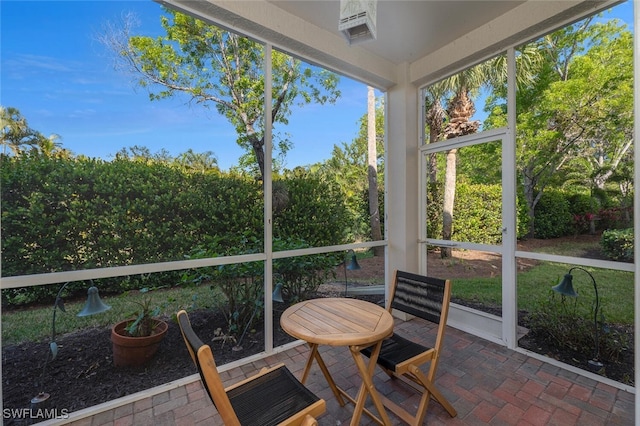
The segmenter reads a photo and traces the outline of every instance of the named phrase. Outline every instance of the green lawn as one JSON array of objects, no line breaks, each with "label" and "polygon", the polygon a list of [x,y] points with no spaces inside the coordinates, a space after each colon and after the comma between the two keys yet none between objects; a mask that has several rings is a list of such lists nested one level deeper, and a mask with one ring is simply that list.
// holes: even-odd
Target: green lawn
[{"label": "green lawn", "polygon": [[[634,310],[633,273],[593,268],[585,268],[593,275],[596,281],[600,298],[600,305],[608,323],[633,324]],[[560,299],[560,295],[550,289],[560,282],[572,265],[547,262],[541,262],[538,266],[518,274],[517,281],[518,309],[532,311],[541,307],[549,298]],[[501,277],[481,279],[455,279],[452,292],[454,297],[484,303],[490,305],[501,305]],[[573,286],[580,297],[568,301],[577,303],[577,309],[587,315],[591,310],[595,295],[591,279],[583,270],[573,270]]]},{"label": "green lawn", "polygon": [[[598,285],[602,309],[608,323],[633,324],[634,307],[633,286],[633,273],[591,268],[585,268],[593,275]],[[540,264],[524,272],[519,273],[517,279],[518,309],[532,311],[539,309],[551,298],[559,300],[561,296],[551,291],[551,287],[558,284],[571,265],[548,262],[540,262]],[[89,317],[79,318],[75,316],[82,308],[84,301],[66,304],[66,313],[57,311],[56,334],[67,333],[90,327],[107,327],[123,319],[129,318],[136,307],[134,302],[142,300],[146,295],[136,292],[131,292],[115,297],[104,297],[103,300],[113,308],[105,313]],[[35,307],[2,313],[2,340],[4,345],[50,338],[53,303],[53,299],[51,305],[46,307]],[[220,293],[205,285],[197,287],[184,287],[167,290],[160,290],[149,292],[155,304],[162,307],[162,314],[172,318],[178,310],[184,308],[215,308],[223,298]],[[481,279],[454,279],[453,297],[498,306],[502,305],[501,277]],[[573,284],[580,297],[574,300],[579,311],[587,315],[591,312],[594,295],[593,287],[589,276],[583,271],[575,270]],[[551,253],[580,256],[588,247],[573,243],[566,245],[558,244],[544,250]]]},{"label": "green lawn", "polygon": [[[66,312],[57,311],[56,316],[56,335],[67,333],[90,327],[108,327],[122,320],[132,317],[137,308],[136,301],[141,301],[149,295],[152,299],[152,305],[161,307],[161,314],[171,318],[181,309],[207,308],[216,306],[222,298],[219,292],[212,290],[209,286],[178,287],[170,290],[159,290],[142,293],[135,291],[112,297],[102,297],[103,301],[112,307],[109,311],[88,317],[77,317],[76,314],[81,311],[85,300],[65,303]],[[34,307],[11,311],[2,311],[2,345],[13,344],[28,341],[37,341],[50,338],[53,312],[53,299],[50,306],[44,307]]]}]

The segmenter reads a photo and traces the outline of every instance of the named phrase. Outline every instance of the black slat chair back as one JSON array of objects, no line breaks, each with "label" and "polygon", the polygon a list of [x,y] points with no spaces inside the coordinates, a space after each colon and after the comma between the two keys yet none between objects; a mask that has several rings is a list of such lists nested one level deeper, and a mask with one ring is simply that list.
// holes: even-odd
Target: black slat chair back
[{"label": "black slat chair back", "polygon": [[439,325],[440,321],[445,290],[445,280],[441,279],[418,275],[402,271],[398,271],[396,275],[396,284],[391,304],[392,308],[402,311],[432,322]]}]

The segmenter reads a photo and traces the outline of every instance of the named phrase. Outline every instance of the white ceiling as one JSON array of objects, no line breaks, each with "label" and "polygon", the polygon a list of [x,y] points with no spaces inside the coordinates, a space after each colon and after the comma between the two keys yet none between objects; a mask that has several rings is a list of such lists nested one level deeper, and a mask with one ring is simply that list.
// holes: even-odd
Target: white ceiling
[{"label": "white ceiling", "polygon": [[340,14],[340,0],[155,0],[220,26],[274,46],[313,63],[381,89],[390,88],[404,78],[417,86],[438,80],[561,26],[602,9],[610,7],[619,0],[377,0],[377,38],[350,46],[338,29]]},{"label": "white ceiling", "polygon": [[[522,1],[502,0],[494,1],[476,0],[377,0],[377,38],[357,45],[363,49],[398,64],[404,62],[412,62],[429,54],[487,23],[523,3]],[[267,0],[268,2],[321,28],[341,36],[338,27],[340,8],[340,0],[311,1],[307,0]]]}]

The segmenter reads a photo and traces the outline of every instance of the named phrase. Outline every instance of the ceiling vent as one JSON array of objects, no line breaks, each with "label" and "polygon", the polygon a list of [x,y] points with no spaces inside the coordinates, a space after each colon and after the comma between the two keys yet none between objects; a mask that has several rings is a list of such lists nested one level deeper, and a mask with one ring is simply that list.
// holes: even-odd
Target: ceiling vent
[{"label": "ceiling vent", "polygon": [[350,45],[374,39],[376,38],[376,0],[340,0],[340,20],[338,28],[343,34]]}]

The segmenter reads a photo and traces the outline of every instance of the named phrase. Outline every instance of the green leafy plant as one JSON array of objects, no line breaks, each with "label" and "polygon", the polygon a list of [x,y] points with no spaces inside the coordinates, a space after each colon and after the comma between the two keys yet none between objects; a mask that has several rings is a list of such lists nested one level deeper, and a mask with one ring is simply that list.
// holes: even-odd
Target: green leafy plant
[{"label": "green leafy plant", "polygon": [[634,241],[633,228],[626,228],[628,229],[614,230],[608,230],[603,232],[601,238],[600,245],[604,253],[611,259],[620,261],[631,262],[633,261],[634,251]]},{"label": "green leafy plant", "polygon": [[[183,278],[185,283],[206,284],[211,285],[211,289],[217,289],[225,296],[225,300],[220,302],[218,307],[227,320],[228,333],[238,334],[261,318],[262,311],[256,306],[263,301],[263,282],[264,268],[262,262],[240,263],[201,268],[189,273],[184,273]],[[209,244],[196,247],[187,258],[193,259],[228,256],[240,254],[256,253],[260,251],[263,243],[248,231],[244,234],[228,235],[212,238]]]},{"label": "green leafy plant", "polygon": [[[316,291],[320,285],[331,277],[335,279],[335,267],[343,261],[342,252],[335,253],[308,255],[276,259],[274,262],[274,273],[279,281],[283,286],[283,292],[290,303],[293,303],[308,298],[309,293]],[[274,238],[273,245],[274,251],[280,251],[300,249],[311,247],[303,239],[290,238],[284,239]]]},{"label": "green leafy plant", "polygon": [[570,210],[570,205],[565,193],[558,191],[548,190],[543,193],[535,209],[535,214],[534,225],[536,238],[546,239],[562,237],[573,233],[573,216]]},{"label": "green leafy plant", "polygon": [[126,326],[125,331],[132,337],[143,337],[152,335],[154,330],[157,325],[156,317],[158,316],[161,310],[160,306],[151,307],[151,297],[147,297],[141,302],[133,302],[140,307],[137,311],[133,313],[135,319]]},{"label": "green leafy plant", "polygon": [[[546,342],[552,348],[557,348],[574,353],[576,357],[580,354],[588,356],[595,352],[594,339],[594,329],[593,310],[586,314],[587,308],[578,301],[551,293],[550,297],[528,315],[527,325],[531,334]],[[617,362],[622,356],[623,352],[630,349],[630,343],[624,334],[612,329],[606,321],[601,309],[597,324],[598,330],[600,335],[598,352],[603,362]]]}]

